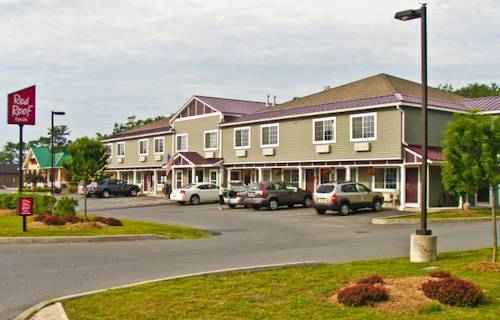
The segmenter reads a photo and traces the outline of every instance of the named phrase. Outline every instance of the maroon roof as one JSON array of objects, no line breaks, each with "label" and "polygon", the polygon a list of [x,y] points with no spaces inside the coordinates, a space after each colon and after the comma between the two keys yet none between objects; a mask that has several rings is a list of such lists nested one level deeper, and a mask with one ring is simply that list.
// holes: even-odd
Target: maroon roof
[{"label": "maroon roof", "polygon": [[495,96],[491,97],[485,97],[472,99],[468,99],[464,102],[468,107],[478,109],[481,111],[500,111],[500,96]]},{"label": "maroon roof", "polygon": [[[470,108],[466,105],[462,103],[458,103],[447,101],[439,100],[431,98],[429,98],[428,101],[428,105],[438,107],[445,108],[453,110],[468,111]],[[403,102],[421,104],[421,98],[416,96],[406,95],[401,95],[403,99],[400,101]]]},{"label": "maroon roof", "polygon": [[250,114],[262,109],[266,107],[265,103],[263,102],[250,101],[233,99],[222,98],[202,96],[194,96],[208,105],[225,114],[234,114],[239,115]]},{"label": "maroon roof", "polygon": [[[427,156],[429,160],[434,161],[444,161],[444,156],[440,147],[428,147],[427,152]],[[418,154],[420,157],[422,153],[422,147],[417,145],[408,145],[407,148],[413,152]]]},{"label": "maroon roof", "polygon": [[296,108],[257,113],[245,115],[238,118],[232,119],[226,123],[236,123],[250,121],[269,119],[290,116],[294,116],[305,115],[311,113],[331,111],[373,105],[396,103],[400,101],[393,95],[388,95],[386,96],[368,98],[330,103]]},{"label": "maroon roof", "polygon": [[178,154],[182,156],[190,162],[195,165],[212,165],[217,163],[223,160],[223,158],[205,158],[196,152],[179,152]]}]

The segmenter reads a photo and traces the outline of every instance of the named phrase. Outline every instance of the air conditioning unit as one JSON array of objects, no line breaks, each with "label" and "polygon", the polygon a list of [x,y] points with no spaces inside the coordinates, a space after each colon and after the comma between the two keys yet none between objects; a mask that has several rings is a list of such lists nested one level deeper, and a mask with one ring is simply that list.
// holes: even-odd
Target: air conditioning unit
[{"label": "air conditioning unit", "polygon": [[236,157],[246,157],[247,155],[247,150],[236,150]]},{"label": "air conditioning unit", "polygon": [[205,158],[215,158],[215,152],[205,152]]},{"label": "air conditioning unit", "polygon": [[262,150],[262,154],[265,156],[274,156],[275,152],[275,149],[273,148],[263,148]]},{"label": "air conditioning unit", "polygon": [[323,145],[316,145],[316,152],[321,154],[324,153],[330,153],[330,145],[326,144],[321,144]]},{"label": "air conditioning unit", "polygon": [[355,143],[354,146],[354,150],[357,152],[363,152],[370,151],[371,149],[371,143],[369,142],[363,142],[359,143]]},{"label": "air conditioning unit", "polygon": [[140,162],[146,162],[147,159],[146,156],[140,156],[139,159]]},{"label": "air conditioning unit", "polygon": [[157,161],[161,161],[162,159],[162,155],[155,155],[155,160]]},{"label": "air conditioning unit", "polygon": [[123,157],[119,157],[118,159],[117,157],[117,163],[123,163]]}]

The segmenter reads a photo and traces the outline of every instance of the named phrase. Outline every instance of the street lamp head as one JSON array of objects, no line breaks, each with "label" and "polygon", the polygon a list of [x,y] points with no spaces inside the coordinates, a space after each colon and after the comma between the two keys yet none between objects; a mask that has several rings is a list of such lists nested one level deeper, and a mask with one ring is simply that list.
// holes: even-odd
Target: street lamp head
[{"label": "street lamp head", "polygon": [[52,114],[55,115],[65,115],[65,112],[52,111]]},{"label": "street lamp head", "polygon": [[411,9],[409,10],[401,11],[396,13],[395,15],[395,19],[406,21],[416,19],[421,17],[421,9]]}]

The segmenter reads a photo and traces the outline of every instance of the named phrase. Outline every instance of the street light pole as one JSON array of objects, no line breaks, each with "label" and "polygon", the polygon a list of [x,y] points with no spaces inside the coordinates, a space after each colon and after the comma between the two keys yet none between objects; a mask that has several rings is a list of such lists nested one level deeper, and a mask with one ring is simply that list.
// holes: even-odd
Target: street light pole
[{"label": "street light pole", "polygon": [[[420,172],[421,176],[420,205],[421,209],[420,220],[420,229],[416,230],[415,236],[412,236],[411,260],[414,262],[421,262],[435,260],[436,250],[436,244],[437,238],[433,236],[431,230],[427,229],[427,206],[428,196],[427,198],[428,182],[427,176],[428,168],[427,157],[428,133],[428,112],[427,107],[428,103],[427,50],[427,18],[426,5],[424,2],[419,9],[415,9],[402,11],[395,14],[395,18],[404,21],[420,18],[421,22],[421,74],[422,78],[421,82],[422,122],[422,151],[421,158],[422,160]],[[428,248],[430,250],[423,250]],[[417,248],[420,248],[420,252]]]},{"label": "street light pole", "polygon": [[55,189],[54,185],[55,167],[54,169],[55,164],[54,147],[54,116],[57,115],[65,115],[65,112],[61,112],[53,111],[51,113],[51,194],[53,197]]}]

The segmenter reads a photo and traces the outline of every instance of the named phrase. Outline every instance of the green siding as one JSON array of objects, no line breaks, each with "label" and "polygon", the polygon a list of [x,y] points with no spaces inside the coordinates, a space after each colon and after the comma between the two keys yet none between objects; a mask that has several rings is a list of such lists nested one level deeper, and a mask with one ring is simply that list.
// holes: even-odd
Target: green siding
[{"label": "green siding", "polygon": [[[220,119],[219,115],[216,114],[212,116],[202,118],[198,118],[187,120],[185,120],[190,118],[184,118],[183,121],[175,121],[174,125],[175,133],[177,134],[188,133],[188,151],[192,152],[196,152],[203,156],[204,156],[205,152],[204,147],[204,131],[218,129],[218,123]],[[213,151],[216,157],[219,157],[220,145],[220,132],[219,134],[219,141],[218,150]]]},{"label": "green siding", "polygon": [[[108,166],[112,168],[129,167],[135,167],[142,166],[146,167],[151,166],[161,166],[167,162],[168,154],[172,155],[171,147],[172,145],[172,134],[166,134],[162,135],[142,138],[137,138],[121,141],[116,141],[104,144],[112,144],[113,148],[113,153],[111,157],[111,161]],[[164,137],[164,152],[162,155],[162,160],[155,160],[154,147],[154,138],[158,137]],[[139,160],[139,141],[144,139],[148,139],[148,152],[145,163]],[[125,156],[122,163],[117,163],[117,143],[125,141]]]},{"label": "green siding", "polygon": [[[442,146],[443,134],[447,127],[448,122],[453,119],[453,113],[449,112],[434,110],[428,110],[428,146]],[[408,144],[417,145],[421,145],[422,134],[421,109],[412,107],[402,107],[405,113],[405,139]]]},{"label": "green siding", "polygon": [[[263,156],[260,144],[260,127],[261,123],[249,125],[242,125],[238,127],[251,127],[251,148],[247,150],[247,157],[236,157],[233,142],[234,127],[223,127],[223,146],[225,163],[252,162],[267,162],[321,160],[373,159],[386,158],[401,158],[401,112],[395,108],[375,109],[377,116],[377,141],[371,141],[371,151],[365,152],[354,152],[354,142],[350,142],[349,126],[351,113],[341,113],[268,122],[269,123],[279,123],[279,146],[275,148],[275,156]],[[330,144],[330,153],[322,154],[316,152],[316,146],[312,141],[312,119],[336,116],[336,143]]]}]

